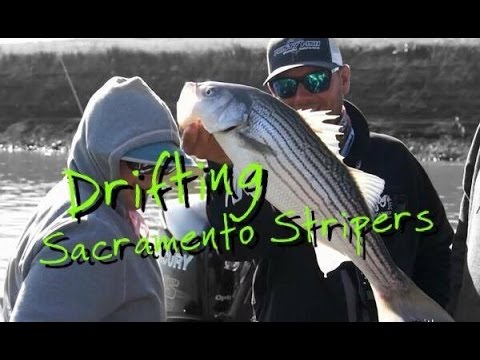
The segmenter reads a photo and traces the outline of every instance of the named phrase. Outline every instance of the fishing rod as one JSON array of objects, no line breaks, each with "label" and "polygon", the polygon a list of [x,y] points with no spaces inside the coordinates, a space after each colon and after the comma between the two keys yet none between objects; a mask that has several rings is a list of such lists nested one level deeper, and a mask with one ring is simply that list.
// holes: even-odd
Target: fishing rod
[{"label": "fishing rod", "polygon": [[74,96],[81,115],[82,117],[83,115],[83,108],[81,104],[77,93],[72,82],[67,69],[62,58],[60,54],[57,54],[58,59],[60,62],[64,71],[66,77],[71,89]]}]

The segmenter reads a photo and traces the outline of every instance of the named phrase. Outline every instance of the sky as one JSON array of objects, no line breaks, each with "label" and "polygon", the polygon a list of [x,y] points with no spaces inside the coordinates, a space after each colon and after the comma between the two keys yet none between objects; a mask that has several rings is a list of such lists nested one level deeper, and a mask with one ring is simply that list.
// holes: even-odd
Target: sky
[{"label": "sky", "polygon": [[6,44],[25,43],[32,42],[51,41],[73,40],[72,39],[74,38],[0,38],[0,44]]}]

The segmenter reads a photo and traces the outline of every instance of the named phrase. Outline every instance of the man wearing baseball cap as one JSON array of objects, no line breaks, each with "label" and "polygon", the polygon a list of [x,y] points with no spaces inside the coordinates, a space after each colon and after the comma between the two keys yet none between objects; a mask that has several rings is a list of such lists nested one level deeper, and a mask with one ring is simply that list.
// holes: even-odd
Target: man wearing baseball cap
[{"label": "man wearing baseball cap", "polygon": [[[273,95],[295,109],[327,111],[339,117],[332,122],[342,125],[343,135],[339,140],[345,164],[378,176],[385,180],[385,188],[377,207],[377,214],[386,213],[391,217],[406,210],[415,215],[423,211],[429,210],[428,218],[434,221],[436,232],[416,232],[416,221],[406,221],[403,231],[388,231],[382,234],[385,243],[397,265],[426,293],[443,306],[447,304],[449,289],[448,276],[450,260],[450,246],[453,233],[442,204],[427,175],[420,164],[401,141],[389,136],[370,132],[366,118],[357,107],[345,99],[350,90],[351,69],[345,62],[333,38],[283,38],[270,40],[267,50],[268,74],[264,83]],[[254,259],[257,266],[254,277],[252,301],[255,320],[260,321],[375,321],[377,317],[373,295],[367,281],[351,262],[337,263],[338,267],[327,274],[321,271],[322,259],[318,258],[303,229],[298,246],[286,247],[272,245],[268,240],[272,237],[286,239],[293,235],[288,228],[278,226],[274,220],[280,213],[265,201],[255,217],[247,224],[254,228],[259,241],[254,248],[238,247],[234,259],[245,260]],[[203,131],[192,126],[184,131],[183,144],[186,151],[191,154],[200,154],[212,164],[230,162],[216,142]],[[209,220],[214,227],[222,228],[222,213],[232,213],[248,205],[248,198],[244,195],[241,200],[226,202],[224,195],[212,193],[208,207]]]},{"label": "man wearing baseball cap", "polygon": [[[138,254],[129,246],[116,251],[115,239],[136,245],[141,237],[148,237],[148,229],[135,203],[135,186],[147,190],[151,184],[153,167],[162,151],[177,152],[185,156],[187,166],[193,164],[191,159],[181,151],[178,128],[168,107],[141,78],[114,77],[105,83],[90,99],[73,139],[67,162],[68,169],[89,177],[98,184],[120,180],[131,188],[122,188],[117,195],[116,206],[108,206],[103,200],[94,211],[82,217],[80,222],[67,211],[71,205],[71,187],[65,177],[53,187],[38,206],[35,214],[22,235],[16,253],[10,261],[7,272],[3,313],[6,321],[164,321],[166,317],[162,274],[158,262],[151,256],[144,257]],[[95,189],[88,182],[79,182],[77,195],[83,202],[90,198]],[[81,245],[88,250],[74,262],[74,249]],[[52,237],[53,246],[46,246],[45,241]]]},{"label": "man wearing baseball cap", "polygon": [[[272,94],[296,109],[331,110],[331,114],[337,115],[344,114],[337,122],[344,127],[344,136],[341,140],[341,154],[345,157],[353,144],[354,134],[350,119],[344,109],[343,98],[350,90],[350,66],[344,63],[339,49],[334,40],[330,38],[305,39],[301,38],[281,38],[271,40],[268,45],[267,54],[268,76],[264,83],[269,89]],[[336,82],[334,78],[339,78],[341,82]],[[296,77],[296,75],[301,73],[302,77]],[[334,79],[331,90],[332,77]],[[290,73],[293,77],[287,77]]]}]

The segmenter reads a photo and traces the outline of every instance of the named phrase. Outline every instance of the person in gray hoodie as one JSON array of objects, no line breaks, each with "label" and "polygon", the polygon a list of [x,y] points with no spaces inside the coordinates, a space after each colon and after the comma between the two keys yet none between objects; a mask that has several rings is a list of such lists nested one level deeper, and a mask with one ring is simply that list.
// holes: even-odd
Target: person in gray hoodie
[{"label": "person in gray hoodie", "polygon": [[[104,200],[79,219],[72,216],[69,209],[72,204],[72,183],[66,175],[45,197],[39,205],[21,237],[7,270],[3,314],[6,321],[164,321],[166,317],[164,293],[161,269],[154,257],[137,253],[130,245],[138,244],[140,238],[147,236],[145,223],[135,204],[135,188],[148,189],[151,184],[153,166],[162,151],[177,151],[185,157],[187,166],[192,161],[180,148],[180,140],[177,126],[168,107],[148,86],[141,78],[114,77],[108,81],[90,99],[72,142],[68,158],[68,170],[87,176],[101,186],[106,182],[123,179],[132,187],[119,190],[115,200],[108,206]],[[76,197],[84,202],[94,194],[95,189],[91,182],[77,181]],[[115,239],[123,239],[115,245]]]}]

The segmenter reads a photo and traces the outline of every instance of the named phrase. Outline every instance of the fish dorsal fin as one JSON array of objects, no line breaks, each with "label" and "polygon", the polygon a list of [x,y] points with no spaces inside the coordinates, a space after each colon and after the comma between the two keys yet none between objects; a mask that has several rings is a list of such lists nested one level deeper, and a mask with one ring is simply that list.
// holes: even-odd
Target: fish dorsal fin
[{"label": "fish dorsal fin", "polygon": [[[344,157],[338,152],[340,151],[339,142],[337,138],[338,135],[342,135],[341,126],[325,122],[327,121],[335,119],[339,116],[332,115],[328,115],[328,111],[313,111],[309,109],[307,110],[298,110],[298,112],[323,143],[331,150],[333,154],[343,162]],[[375,213],[376,206],[383,192],[385,183],[384,180],[376,176],[351,167],[346,167],[354,179],[359,188],[361,193],[365,200],[372,215]]]},{"label": "fish dorsal fin", "polygon": [[375,215],[376,206],[383,192],[385,183],[383,179],[379,177],[365,172],[354,168],[346,167],[354,179],[358,187],[368,206],[371,215]]},{"label": "fish dorsal fin", "polygon": [[336,156],[341,160],[344,158],[340,155],[340,151],[339,142],[336,136],[342,135],[341,126],[333,124],[325,122],[339,117],[335,115],[328,115],[328,111],[313,111],[310,109],[306,110],[299,110],[297,111],[320,139],[332,152]]}]

